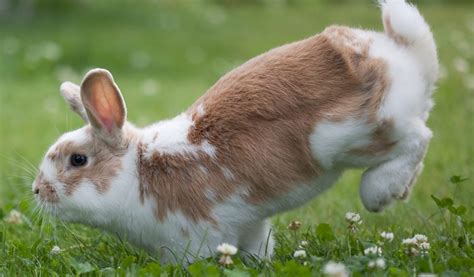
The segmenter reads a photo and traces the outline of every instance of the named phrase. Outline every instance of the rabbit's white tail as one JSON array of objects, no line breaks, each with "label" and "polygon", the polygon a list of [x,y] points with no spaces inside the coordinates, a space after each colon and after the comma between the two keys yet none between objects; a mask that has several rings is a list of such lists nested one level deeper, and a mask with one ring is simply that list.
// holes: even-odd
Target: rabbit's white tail
[{"label": "rabbit's white tail", "polygon": [[382,11],[382,16],[385,32],[386,34],[398,44],[407,47],[413,54],[420,63],[423,68],[424,76],[429,84],[433,85],[436,81],[438,77],[438,63],[436,47],[433,36],[427,23],[414,5],[408,3],[404,0],[379,0]]}]

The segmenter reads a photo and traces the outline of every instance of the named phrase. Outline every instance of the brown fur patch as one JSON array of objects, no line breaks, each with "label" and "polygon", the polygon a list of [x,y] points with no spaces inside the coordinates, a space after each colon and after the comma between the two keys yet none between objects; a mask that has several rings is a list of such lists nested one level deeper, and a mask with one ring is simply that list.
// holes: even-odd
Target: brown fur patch
[{"label": "brown fur patch", "polygon": [[[146,195],[156,198],[158,219],[163,220],[170,211],[180,211],[190,218],[212,220],[210,213],[212,206],[241,188],[249,193],[243,196],[250,204],[258,204],[283,195],[299,185],[309,182],[323,173],[317,161],[313,159],[310,148],[309,138],[317,122],[323,120],[338,121],[351,117],[361,118],[366,115],[369,121],[377,121],[376,114],[383,100],[384,92],[388,84],[385,74],[386,65],[383,61],[368,57],[369,42],[357,41],[360,51],[356,51],[349,45],[342,43],[356,39],[351,30],[343,27],[330,27],[320,35],[279,47],[250,60],[224,76],[187,111],[194,121],[188,135],[189,142],[199,145],[206,141],[216,147],[216,157],[212,160],[202,152],[196,157],[180,155],[163,155],[156,152],[150,160],[143,157],[144,144],[139,147],[139,173],[141,180],[142,202]],[[235,180],[228,180],[221,169],[225,167],[232,170]],[[205,194],[210,191],[217,195],[216,199],[209,199]],[[207,175],[198,166],[203,165],[209,170]],[[205,113],[200,113],[199,105],[203,105]]]},{"label": "brown fur patch", "polygon": [[[140,197],[143,204],[145,197],[150,196],[154,198],[157,206],[155,212],[156,217],[163,222],[169,212],[181,211],[185,216],[195,221],[203,219],[214,222],[210,214],[211,209],[213,205],[213,201],[221,201],[238,187],[237,183],[226,180],[218,164],[213,161],[208,155],[200,152],[197,156],[185,155],[177,155],[161,154],[156,151],[150,159],[144,158],[144,145],[138,145],[138,170],[140,181]],[[210,199],[209,192],[217,196],[213,199]],[[203,165],[208,170],[206,172],[202,170]],[[211,186],[218,183],[217,187]]]},{"label": "brown fur patch", "polygon": [[64,153],[67,152],[67,148],[68,150],[71,146],[72,148],[72,142],[67,142],[57,145],[57,147],[47,154],[47,158],[54,162],[55,161],[61,157],[63,152]]},{"label": "brown fur patch", "polygon": [[385,95],[385,91],[389,84],[389,80],[386,74],[386,63],[381,59],[376,59],[369,57],[369,52],[371,41],[362,39],[358,37],[351,28],[340,26],[330,26],[322,33],[327,35],[331,41],[333,46],[342,54],[347,62],[350,72],[355,78],[359,80],[360,85],[359,89],[368,93],[360,95],[358,101],[353,103],[353,105],[358,105],[359,115],[363,115],[364,113],[368,116],[369,122],[377,122],[377,113]]},{"label": "brown fur patch", "polygon": [[398,143],[390,138],[390,134],[393,129],[393,121],[383,121],[374,131],[372,135],[371,142],[368,146],[359,148],[351,149],[349,152],[349,154],[360,156],[365,156],[382,155],[387,153]]}]

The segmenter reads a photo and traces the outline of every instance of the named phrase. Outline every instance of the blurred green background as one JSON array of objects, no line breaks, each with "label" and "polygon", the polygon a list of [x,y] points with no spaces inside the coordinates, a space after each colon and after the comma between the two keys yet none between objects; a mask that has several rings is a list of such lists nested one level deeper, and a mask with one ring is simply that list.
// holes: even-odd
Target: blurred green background
[{"label": "blurred green background", "polygon": [[[316,34],[332,23],[372,29],[383,30],[379,12],[373,1],[248,0],[152,1],[112,1],[72,0],[10,1],[0,0],[0,215],[15,207],[26,213],[30,205],[30,187],[33,177],[29,172],[30,165],[37,165],[47,149],[61,133],[81,126],[81,120],[67,108],[58,91],[60,83],[67,80],[79,83],[86,71],[95,67],[107,68],[112,72],[124,95],[129,111],[129,120],[141,127],[158,120],[171,117],[184,110],[223,74],[250,58],[276,46]],[[382,214],[368,214],[362,207],[358,193],[360,171],[349,171],[333,189],[301,208],[276,217],[274,222],[284,224],[295,218],[309,224],[327,222],[339,226],[346,211],[360,211],[370,227],[404,224],[408,227],[430,225],[429,216],[435,209],[429,194],[441,196],[456,194],[456,199],[473,207],[473,203],[474,79],[473,71],[474,49],[474,12],[473,1],[418,1],[420,9],[432,27],[438,46],[442,67],[438,91],[435,95],[436,105],[429,120],[434,136],[426,160],[424,173],[420,178],[408,204],[397,203]],[[468,183],[457,190],[447,181],[452,174],[471,178]]]}]

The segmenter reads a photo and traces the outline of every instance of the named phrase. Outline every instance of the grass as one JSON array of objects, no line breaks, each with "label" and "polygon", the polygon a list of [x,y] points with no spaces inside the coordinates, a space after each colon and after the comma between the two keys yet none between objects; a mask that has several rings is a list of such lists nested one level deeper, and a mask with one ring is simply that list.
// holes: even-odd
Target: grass
[{"label": "grass", "polygon": [[[174,266],[160,266],[156,258],[104,232],[81,226],[52,221],[35,216],[30,187],[33,177],[32,167],[38,164],[47,148],[61,133],[81,126],[81,121],[66,107],[58,93],[59,82],[65,79],[78,82],[89,67],[105,67],[112,71],[126,98],[130,120],[140,126],[175,115],[187,107],[226,71],[248,59],[275,46],[309,36],[334,23],[381,29],[378,11],[366,5],[325,5],[303,2],[288,6],[270,5],[222,5],[176,2],[122,2],[98,1],[93,5],[89,2],[59,11],[41,10],[33,17],[0,18],[0,218],[8,218],[13,209],[21,212],[22,225],[0,220],[0,275],[77,275],[83,273],[94,275],[156,275],[160,274],[225,275],[321,275],[323,266],[330,260],[343,262],[353,275],[412,276],[422,272],[430,272],[445,276],[472,276],[474,272],[473,202],[474,112],[474,10],[472,4],[447,6],[435,5],[421,6],[421,10],[434,30],[444,74],[435,96],[436,104],[428,124],[435,133],[425,163],[425,169],[416,186],[408,203],[397,203],[381,214],[370,214],[363,209],[358,194],[360,171],[347,172],[335,187],[303,207],[274,217],[278,245],[273,263],[254,261],[244,265],[237,256],[233,267],[223,268],[213,259],[200,261],[186,269]],[[379,233],[384,230],[394,232],[395,240],[382,246],[387,267],[383,270],[370,270],[367,265],[373,258],[364,255],[364,248],[380,244]],[[401,240],[417,233],[427,234],[431,246],[429,253],[423,256],[409,256],[401,245]],[[348,232],[344,214],[348,211],[360,212],[363,222],[355,233]],[[291,257],[302,239],[310,242],[305,248],[308,257],[300,259]],[[285,228],[291,220],[300,220],[303,226],[295,232]],[[55,244],[62,249],[57,255],[50,252]],[[470,179],[462,181],[452,175]]]}]

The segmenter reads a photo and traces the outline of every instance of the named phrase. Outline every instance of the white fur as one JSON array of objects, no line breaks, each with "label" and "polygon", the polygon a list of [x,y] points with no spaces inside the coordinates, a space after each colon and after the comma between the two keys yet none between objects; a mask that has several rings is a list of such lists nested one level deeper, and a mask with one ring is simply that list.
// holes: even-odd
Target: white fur
[{"label": "white fur", "polygon": [[56,143],[51,146],[48,151],[49,152],[53,151],[58,145],[68,141],[73,141],[78,144],[84,144],[92,139],[91,138],[85,131],[86,127],[82,128],[78,129],[64,134],[58,139]]},{"label": "white fur", "polygon": [[410,50],[413,54],[413,57],[418,60],[419,64],[423,69],[423,73],[428,84],[434,84],[438,77],[439,66],[437,56],[436,46],[431,32],[429,26],[414,5],[408,4],[403,0],[379,0],[382,10],[382,14],[383,18],[389,18],[392,27],[395,32],[406,40],[408,41]]},{"label": "white fur", "polygon": [[[355,119],[349,119],[339,122],[335,122],[323,121],[318,123],[310,137],[311,149],[315,158],[319,161],[320,165],[327,169],[334,167],[336,163],[349,163],[347,154],[345,153],[351,149],[368,145],[370,141],[369,135],[373,129],[369,126],[368,126],[365,120]],[[352,163],[360,166],[360,162]]]},{"label": "white fur", "polygon": [[68,82],[64,82],[60,85],[60,89],[61,93],[79,93],[80,91],[80,87],[77,85],[71,82],[66,81]]},{"label": "white fur", "polygon": [[[184,113],[172,119],[159,122],[144,129],[144,137],[143,141],[147,147],[145,151],[145,158],[151,158],[154,152],[159,152],[163,154],[197,154],[200,150],[212,157],[215,157],[215,147],[211,145],[208,141],[204,141],[201,145],[197,146],[195,144],[191,144],[188,139],[188,131],[193,126],[193,122],[188,114]],[[157,135],[155,140],[155,134]]]},{"label": "white fur", "polygon": [[419,63],[407,49],[396,45],[394,41],[382,34],[374,33],[370,33],[366,34],[374,38],[369,51],[370,56],[376,58],[382,58],[388,66],[388,74],[391,81],[389,90],[385,94],[384,102],[379,114],[381,118],[393,118],[396,122],[408,117],[415,117],[423,115],[427,108],[426,104],[429,96],[425,95],[427,83],[422,77],[422,67]]},{"label": "white fur", "polygon": [[[57,182],[57,172],[51,161],[46,158],[40,168],[45,177],[58,191],[59,203],[44,203],[54,207],[57,214],[67,220],[98,226],[115,233],[151,251],[160,253],[162,262],[187,262],[199,257],[206,257],[213,254],[218,244],[225,242],[241,247],[242,252],[263,257],[271,257],[274,243],[268,218],[277,213],[298,207],[331,186],[346,168],[359,167],[369,167],[362,177],[360,193],[364,204],[369,210],[379,211],[393,199],[405,196],[422,168],[422,162],[431,134],[425,123],[432,104],[430,96],[434,86],[434,75],[437,68],[436,50],[429,28],[415,8],[400,0],[381,1],[384,16],[389,16],[395,32],[408,40],[409,45],[400,45],[387,35],[363,30],[356,31],[358,38],[353,41],[343,41],[357,50],[360,42],[371,42],[369,52],[371,57],[384,60],[388,66],[387,75],[391,82],[378,115],[378,120],[393,120],[395,126],[390,138],[398,143],[389,153],[375,157],[364,157],[350,154],[351,149],[368,146],[377,123],[371,123],[365,118],[349,118],[339,122],[324,121],[317,123],[309,139],[312,153],[324,169],[324,174],[311,182],[297,186],[284,195],[257,205],[248,203],[249,188],[242,184],[238,190],[222,201],[216,202],[216,192],[208,189],[206,196],[215,203],[211,214],[217,224],[206,221],[193,222],[178,211],[169,213],[163,223],[155,219],[156,199],[145,197],[144,202],[140,201],[140,186],[137,174],[137,142],[132,142],[122,160],[122,170],[112,181],[112,188],[101,194],[87,178],[69,198],[64,193],[64,184]],[[194,123],[189,115],[181,114],[175,118],[152,125],[142,130],[133,129],[142,144],[146,145],[145,158],[150,158],[155,153],[174,155],[204,153],[215,158],[216,148],[207,141],[197,146],[188,142],[188,134]],[[81,144],[91,139],[83,128],[63,135],[48,151],[53,151],[59,142],[72,141]],[[231,168],[221,167],[222,173],[228,180],[237,180]],[[204,107],[198,106],[198,114],[205,114]],[[201,165],[201,172],[209,175],[209,170]]]}]

